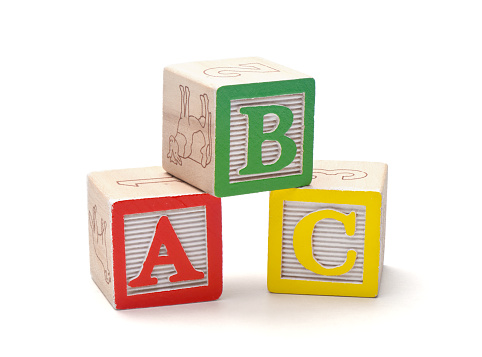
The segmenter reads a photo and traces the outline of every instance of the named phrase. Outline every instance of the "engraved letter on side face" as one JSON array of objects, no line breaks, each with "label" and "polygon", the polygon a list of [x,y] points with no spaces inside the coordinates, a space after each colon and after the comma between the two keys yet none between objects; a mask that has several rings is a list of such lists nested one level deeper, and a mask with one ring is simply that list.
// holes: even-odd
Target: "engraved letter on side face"
[{"label": "engraved letter on side face", "polygon": [[276,69],[261,63],[247,63],[231,66],[225,66],[209,68],[203,71],[205,75],[213,77],[236,77],[240,76],[244,73],[259,73],[280,72]]}]

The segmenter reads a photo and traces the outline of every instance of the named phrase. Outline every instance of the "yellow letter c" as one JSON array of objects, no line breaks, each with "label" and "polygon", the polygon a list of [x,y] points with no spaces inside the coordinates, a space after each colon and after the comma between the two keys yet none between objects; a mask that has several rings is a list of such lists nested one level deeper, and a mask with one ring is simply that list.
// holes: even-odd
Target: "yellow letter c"
[{"label": "yellow letter c", "polygon": [[329,218],[334,219],[343,223],[345,228],[346,234],[350,236],[354,235],[356,222],[356,213],[352,212],[346,215],[338,211],[328,209],[324,209],[310,213],[298,222],[294,230],[293,237],[293,247],[297,258],[302,265],[307,269],[318,274],[328,276],[333,276],[345,274],[353,268],[357,254],[355,250],[348,250],[346,260],[341,266],[330,268],[326,268],[316,261],[313,255],[312,244],[312,237],[314,228],[317,222]]}]

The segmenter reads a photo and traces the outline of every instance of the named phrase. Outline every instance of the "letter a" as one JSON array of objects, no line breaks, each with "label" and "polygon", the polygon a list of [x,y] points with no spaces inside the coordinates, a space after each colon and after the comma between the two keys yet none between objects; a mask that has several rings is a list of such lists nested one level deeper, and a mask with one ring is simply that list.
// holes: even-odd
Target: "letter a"
[{"label": "letter a", "polygon": [[[240,113],[248,116],[248,136],[247,165],[239,171],[240,175],[256,174],[279,171],[290,164],[296,156],[297,149],[296,144],[293,140],[285,135],[287,131],[291,128],[293,121],[293,112],[288,107],[276,105],[268,105],[270,106],[247,107],[240,108]],[[268,140],[277,141],[281,148],[281,152],[277,161],[268,165],[262,164],[262,143]],[[264,116],[268,114],[275,114],[279,119],[279,123],[277,127],[274,131],[265,133],[263,131],[263,126]]]},{"label": "letter a", "polygon": [[[203,272],[195,270],[188,258],[169,220],[167,216],[162,216],[158,221],[152,242],[141,270],[137,277],[130,281],[128,285],[131,287],[137,287],[153,285],[157,284],[158,279],[151,276],[153,270],[156,265],[166,265],[170,264],[174,265],[177,273],[169,277],[169,281],[172,282],[201,279],[205,276]],[[159,253],[162,245],[166,246],[167,254],[160,256]]]}]

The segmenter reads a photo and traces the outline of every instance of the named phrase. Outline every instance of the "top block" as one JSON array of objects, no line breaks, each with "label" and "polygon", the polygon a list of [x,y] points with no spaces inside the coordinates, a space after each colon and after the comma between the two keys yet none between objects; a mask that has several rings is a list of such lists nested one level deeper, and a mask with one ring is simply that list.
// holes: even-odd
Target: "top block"
[{"label": "top block", "polygon": [[164,69],[163,134],[163,167],[166,171],[208,193],[220,197],[297,187],[310,184],[312,178],[314,109],[315,89],[314,79],[306,75],[260,58],[239,58],[229,60],[188,63],[169,66]]}]

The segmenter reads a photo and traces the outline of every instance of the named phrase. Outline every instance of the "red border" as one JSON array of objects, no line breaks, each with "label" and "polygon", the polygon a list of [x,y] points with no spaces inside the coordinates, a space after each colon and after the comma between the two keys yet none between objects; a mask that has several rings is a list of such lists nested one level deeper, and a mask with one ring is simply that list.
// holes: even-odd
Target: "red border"
[{"label": "red border", "polygon": [[[179,304],[215,300],[219,298],[222,292],[222,246],[221,199],[207,194],[199,194],[171,197],[150,198],[120,201],[114,203],[112,207],[113,257],[114,295],[116,309],[127,309]],[[124,215],[176,209],[196,206],[206,206],[208,266],[208,285],[205,286],[127,296],[127,288],[125,254]]]}]

